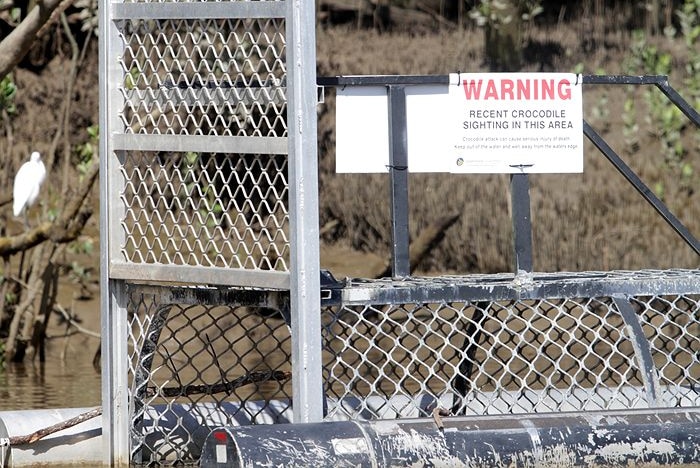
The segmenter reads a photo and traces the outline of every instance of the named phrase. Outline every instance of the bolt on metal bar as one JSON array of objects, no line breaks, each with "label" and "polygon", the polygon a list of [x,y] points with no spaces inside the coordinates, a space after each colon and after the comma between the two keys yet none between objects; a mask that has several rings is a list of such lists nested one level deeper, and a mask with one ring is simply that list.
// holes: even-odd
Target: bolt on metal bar
[{"label": "bolt on metal bar", "polygon": [[699,256],[700,254],[700,243],[679,220],[653,192],[619,156],[589,124],[584,119],[583,126],[584,133],[589,139],[604,155],[614,166],[652,206],[662,217],[684,240]]},{"label": "bolt on metal bar", "polygon": [[409,253],[408,206],[408,168],[407,145],[406,96],[404,87],[400,85],[389,85],[388,89],[389,117],[390,190],[392,229],[392,277],[406,277],[410,275]]}]

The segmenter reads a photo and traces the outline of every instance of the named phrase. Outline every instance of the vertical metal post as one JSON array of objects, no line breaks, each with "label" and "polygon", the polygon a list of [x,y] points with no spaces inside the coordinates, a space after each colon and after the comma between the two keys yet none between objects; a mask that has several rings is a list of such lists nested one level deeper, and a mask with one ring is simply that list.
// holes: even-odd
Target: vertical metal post
[{"label": "vertical metal post", "polygon": [[112,224],[114,220],[120,218],[121,211],[116,194],[124,187],[117,169],[119,163],[111,136],[120,128],[117,110],[120,98],[115,91],[120,79],[118,59],[122,54],[118,30],[112,19],[111,2],[105,2],[99,13],[99,28],[101,32],[99,44],[99,117],[100,139],[99,147],[100,163],[100,274],[101,289],[100,308],[101,317],[102,401],[103,414],[102,418],[103,464],[110,466],[128,466],[130,462],[129,432],[130,418],[128,403],[128,322],[126,310],[127,299],[125,282],[111,279],[109,262],[119,247],[121,238]]},{"label": "vertical metal post", "polygon": [[389,171],[390,177],[390,194],[392,229],[392,261],[391,265],[393,277],[405,277],[410,276],[409,248],[408,203],[408,171],[406,102],[405,87],[391,84],[388,88],[389,141],[390,163]]},{"label": "vertical metal post", "polygon": [[102,432],[104,452],[104,464],[111,466],[130,466],[130,446],[129,441],[130,413],[128,403],[128,334],[127,327],[128,323],[126,306],[127,302],[126,285],[123,280],[108,280],[102,289],[108,291],[108,297],[103,299],[109,304],[101,309],[102,335],[101,351],[102,355],[102,399],[103,415]]},{"label": "vertical metal post", "polygon": [[316,105],[317,101],[316,84],[315,1],[288,0],[287,25],[287,41],[288,117],[290,241],[290,303],[291,307],[293,412],[294,422],[299,423],[319,421],[323,418],[323,403],[321,344],[319,233],[318,220],[318,181]]},{"label": "vertical metal post", "polygon": [[531,272],[533,268],[532,257],[532,229],[530,209],[529,180],[527,173],[517,173],[511,174],[510,183],[512,214],[512,220],[514,236],[515,268],[516,275],[519,271]]}]

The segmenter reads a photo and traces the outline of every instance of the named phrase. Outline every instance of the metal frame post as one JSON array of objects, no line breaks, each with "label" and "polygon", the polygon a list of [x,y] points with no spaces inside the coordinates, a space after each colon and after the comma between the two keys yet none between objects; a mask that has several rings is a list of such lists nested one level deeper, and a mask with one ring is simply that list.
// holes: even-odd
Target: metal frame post
[{"label": "metal frame post", "polygon": [[290,260],[290,303],[291,307],[293,416],[296,423],[320,421],[323,417],[323,394],[321,348],[319,228],[318,223],[318,185],[316,93],[315,14],[314,2],[293,1],[288,1],[287,32],[287,49],[289,162]]},{"label": "metal frame post", "polygon": [[100,227],[101,333],[102,401],[103,413],[102,420],[103,464],[110,466],[128,466],[130,461],[129,446],[128,369],[126,294],[125,281],[111,279],[110,270],[111,249],[113,244],[118,245],[120,234],[110,229],[110,218],[119,215],[110,195],[118,188],[119,180],[114,170],[110,170],[116,159],[111,131],[119,127],[119,120],[115,113],[119,98],[114,93],[112,84],[119,80],[118,65],[114,58],[120,56],[119,35],[112,18],[112,4],[108,1],[100,8],[99,27],[101,34],[99,49],[99,117],[100,139],[99,147],[100,161]]},{"label": "metal frame post", "polygon": [[515,273],[522,272],[532,272],[533,268],[532,249],[532,228],[530,208],[529,181],[528,173],[513,173],[510,178],[510,184],[513,228],[514,238],[515,268]]},{"label": "metal frame post", "polygon": [[409,249],[408,179],[407,138],[406,93],[403,85],[391,85],[387,87],[388,99],[388,112],[389,120],[390,194],[392,229],[392,259],[391,268],[393,277],[406,277],[410,275]]},{"label": "metal frame post", "polygon": [[129,438],[130,416],[128,396],[128,384],[127,380],[128,370],[127,328],[126,283],[122,280],[107,280],[102,289],[108,291],[107,306],[102,308],[101,320],[102,324],[102,389],[103,425],[102,430],[104,453],[104,463],[110,466],[128,466],[130,462],[130,445]]},{"label": "metal frame post", "polygon": [[661,398],[662,391],[649,342],[646,336],[638,315],[633,308],[630,302],[630,298],[626,298],[619,295],[613,295],[612,299],[624,321],[627,326],[630,341],[634,349],[644,387],[647,394],[647,400],[650,408],[662,407]]}]

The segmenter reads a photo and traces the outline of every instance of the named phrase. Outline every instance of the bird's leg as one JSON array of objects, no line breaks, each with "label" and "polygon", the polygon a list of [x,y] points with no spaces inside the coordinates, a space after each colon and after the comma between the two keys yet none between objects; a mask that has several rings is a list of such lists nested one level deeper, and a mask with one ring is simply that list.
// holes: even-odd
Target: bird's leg
[{"label": "bird's leg", "polygon": [[29,230],[28,217],[27,213],[27,209],[25,208],[23,211],[23,215],[25,230]]}]

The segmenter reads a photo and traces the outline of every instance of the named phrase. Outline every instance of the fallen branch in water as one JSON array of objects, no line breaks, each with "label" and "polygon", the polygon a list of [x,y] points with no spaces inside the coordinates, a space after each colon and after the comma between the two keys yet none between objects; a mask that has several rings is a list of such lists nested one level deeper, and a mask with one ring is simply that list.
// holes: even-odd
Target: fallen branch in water
[{"label": "fallen branch in water", "polygon": [[285,381],[291,378],[291,372],[285,371],[254,371],[230,381],[211,385],[187,385],[176,387],[172,387],[157,389],[154,387],[147,388],[144,397],[151,397],[155,396],[162,397],[175,397],[188,396],[198,394],[204,394],[211,395],[219,393],[230,393],[234,390],[245,385],[252,383],[268,381]]},{"label": "fallen branch in water", "polygon": [[14,436],[9,438],[11,446],[27,444],[31,444],[53,433],[72,427],[102,414],[102,407],[99,407],[69,419],[45,428],[36,431],[30,434],[22,436]]}]

